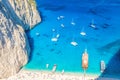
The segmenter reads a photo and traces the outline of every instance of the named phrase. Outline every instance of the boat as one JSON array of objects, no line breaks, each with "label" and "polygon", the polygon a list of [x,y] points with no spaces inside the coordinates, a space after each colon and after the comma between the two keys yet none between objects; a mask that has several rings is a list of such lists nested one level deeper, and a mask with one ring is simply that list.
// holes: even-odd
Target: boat
[{"label": "boat", "polygon": [[77,46],[79,44],[75,41],[74,40],[74,36],[70,44],[74,46]]},{"label": "boat", "polygon": [[101,73],[103,73],[105,69],[105,62],[102,60],[101,59],[100,65],[100,69]]},{"label": "boat", "polygon": [[85,71],[88,67],[88,56],[87,49],[85,49],[84,53],[82,55],[82,67]]},{"label": "boat", "polygon": [[56,29],[52,29],[52,30],[54,33],[53,32],[53,37],[51,39],[52,42],[57,42],[59,37],[60,37],[60,34],[56,34],[55,36],[56,31],[55,33],[55,30]]},{"label": "boat", "polygon": [[55,63],[52,70],[52,72],[55,72],[57,67],[57,65]]},{"label": "boat", "polygon": [[52,38],[51,39],[52,42],[57,42],[58,40],[58,38],[54,37]]},{"label": "boat", "polygon": [[72,18],[71,25],[73,25],[74,27],[75,23]]},{"label": "boat", "polygon": [[82,31],[82,32],[79,33],[83,36],[87,35],[86,34],[86,33]]},{"label": "boat", "polygon": [[62,16],[58,16],[57,19],[57,20],[64,19],[64,16],[60,15]]},{"label": "boat", "polygon": [[94,28],[95,30],[96,28],[96,26],[94,22],[94,20],[93,18],[91,24],[90,22],[90,27]]},{"label": "boat", "polygon": [[82,80],[87,80],[85,78],[86,74],[86,70],[88,67],[88,56],[87,49],[85,49],[84,53],[82,55],[82,67],[84,71],[84,79]]},{"label": "boat", "polygon": [[86,32],[84,31],[84,27],[83,27],[80,33],[80,35],[85,36],[86,36]]},{"label": "boat", "polygon": [[39,34],[37,31],[36,36],[40,36],[40,32]]},{"label": "boat", "polygon": [[52,43],[53,42],[57,42],[59,37],[60,37],[60,34],[57,34],[55,37],[51,38]]},{"label": "boat", "polygon": [[58,34],[57,33],[56,38],[59,38],[60,36],[60,34]]},{"label": "boat", "polygon": [[65,16],[61,16],[63,15],[59,16],[62,20]]},{"label": "boat", "polygon": [[74,41],[73,40],[70,44],[74,46],[77,46],[78,44],[78,43]]},{"label": "boat", "polygon": [[60,20],[60,17],[58,15],[57,20]]},{"label": "boat", "polygon": [[55,32],[55,29],[53,27],[52,31]]},{"label": "boat", "polygon": [[49,66],[49,64],[46,64],[46,68],[50,67]]},{"label": "boat", "polygon": [[65,70],[64,72],[64,68],[61,73],[64,74]]},{"label": "boat", "polygon": [[64,24],[59,25],[62,27],[65,27]]}]

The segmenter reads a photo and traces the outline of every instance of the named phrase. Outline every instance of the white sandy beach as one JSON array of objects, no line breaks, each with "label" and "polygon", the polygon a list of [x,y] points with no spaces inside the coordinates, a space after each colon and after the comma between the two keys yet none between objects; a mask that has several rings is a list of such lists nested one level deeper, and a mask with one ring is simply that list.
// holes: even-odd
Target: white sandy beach
[{"label": "white sandy beach", "polygon": [[88,75],[90,76],[86,75],[86,78],[84,79],[83,74],[69,73],[64,73],[64,74],[57,72],[53,73],[49,71],[37,71],[33,70],[35,71],[31,70],[22,70],[17,74],[15,75],[10,77],[7,79],[0,79],[2,80],[119,80],[119,79],[105,78],[101,78],[97,79],[97,76],[93,75],[95,76],[91,75],[92,76]]}]

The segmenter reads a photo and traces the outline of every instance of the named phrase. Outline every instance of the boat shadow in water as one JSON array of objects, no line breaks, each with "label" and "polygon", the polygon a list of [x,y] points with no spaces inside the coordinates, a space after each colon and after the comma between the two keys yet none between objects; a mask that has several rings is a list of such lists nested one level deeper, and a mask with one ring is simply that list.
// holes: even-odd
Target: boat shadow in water
[{"label": "boat shadow in water", "polygon": [[107,65],[106,63],[106,68],[105,69],[98,78],[106,77],[107,78],[112,78],[120,80],[120,47],[119,49],[116,53],[111,59],[108,63]]}]

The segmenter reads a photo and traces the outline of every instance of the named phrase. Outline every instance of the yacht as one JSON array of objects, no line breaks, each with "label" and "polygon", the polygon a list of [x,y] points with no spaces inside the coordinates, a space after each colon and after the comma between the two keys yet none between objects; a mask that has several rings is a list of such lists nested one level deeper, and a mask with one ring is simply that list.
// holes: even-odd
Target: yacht
[{"label": "yacht", "polygon": [[78,44],[78,43],[74,41],[73,40],[70,44],[74,46],[77,46]]},{"label": "yacht", "polygon": [[90,27],[91,27],[95,29],[96,27],[95,22],[94,24],[94,20],[93,18],[91,24],[90,22]]},{"label": "yacht", "polygon": [[85,33],[84,27],[83,27],[80,33],[80,35],[85,36],[86,36],[86,31]]},{"label": "yacht", "polygon": [[71,25],[73,25],[74,27],[75,23],[72,18]]}]

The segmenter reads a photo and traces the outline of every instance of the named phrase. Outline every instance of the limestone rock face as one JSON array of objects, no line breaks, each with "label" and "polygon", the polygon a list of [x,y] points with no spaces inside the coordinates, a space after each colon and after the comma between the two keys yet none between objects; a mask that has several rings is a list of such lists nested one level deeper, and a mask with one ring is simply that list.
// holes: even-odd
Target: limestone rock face
[{"label": "limestone rock face", "polygon": [[37,11],[34,4],[34,9],[33,7],[33,3],[31,3],[27,0],[0,0],[0,79],[2,78],[6,78],[17,73],[22,67],[23,66],[28,62],[28,58],[30,51],[30,49],[26,34],[25,34],[24,30],[26,30],[30,28],[36,24],[41,21],[41,20]]},{"label": "limestone rock face", "polygon": [[[39,23],[41,20],[41,19],[37,10],[36,11],[36,7],[35,0],[9,0],[9,4],[11,4],[10,7],[13,8],[11,9],[15,11],[17,18],[18,16],[19,21],[21,21],[23,28],[26,29],[32,28],[32,27],[37,24],[35,23]],[[15,15],[13,13],[12,11],[12,13],[15,18]],[[5,1],[7,0],[2,0]]]}]

